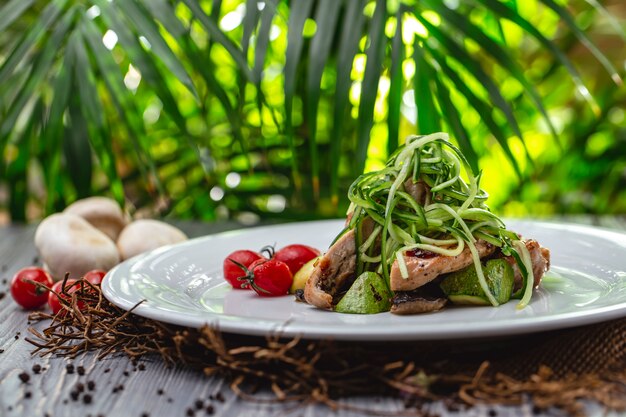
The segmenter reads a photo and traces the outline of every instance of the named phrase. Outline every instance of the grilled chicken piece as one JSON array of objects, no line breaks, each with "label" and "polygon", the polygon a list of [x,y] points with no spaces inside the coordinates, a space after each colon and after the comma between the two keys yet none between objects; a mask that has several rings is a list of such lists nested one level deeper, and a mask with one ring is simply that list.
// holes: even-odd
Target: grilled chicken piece
[{"label": "grilled chicken piece", "polygon": [[[392,291],[408,291],[413,290],[422,286],[433,280],[443,274],[453,272],[467,267],[473,263],[472,255],[467,245],[464,250],[459,255],[452,257],[445,256],[426,251],[409,251],[405,254],[404,258],[408,273],[408,278],[404,279],[401,274],[397,259],[393,264],[391,268],[390,279],[390,286]],[[481,259],[494,253],[496,249],[494,245],[482,240],[475,241],[476,248]]]},{"label": "grilled chicken piece", "polygon": [[[304,298],[308,303],[324,309],[332,309],[335,302],[335,298],[338,293],[347,289],[356,278],[355,274],[356,268],[356,253],[355,230],[352,229],[339,238],[318,261],[313,271],[306,284],[304,294]],[[365,240],[372,233],[376,223],[368,217],[363,220],[361,227],[361,231]]]},{"label": "grilled chicken piece", "polygon": [[354,230],[350,230],[341,237],[317,262],[313,271],[306,283],[304,291],[304,298],[308,303],[320,308],[327,309],[332,309],[334,297],[348,279],[355,279],[356,259],[356,252],[355,235]]},{"label": "grilled chicken piece", "polygon": [[[539,285],[544,274],[550,268],[550,253],[549,249],[542,247],[535,239],[529,239],[524,241],[525,245],[529,252],[533,269],[534,287]],[[514,274],[514,291],[518,290],[522,287],[523,279],[520,269],[515,260],[512,256],[505,257],[505,258],[513,268]]]}]

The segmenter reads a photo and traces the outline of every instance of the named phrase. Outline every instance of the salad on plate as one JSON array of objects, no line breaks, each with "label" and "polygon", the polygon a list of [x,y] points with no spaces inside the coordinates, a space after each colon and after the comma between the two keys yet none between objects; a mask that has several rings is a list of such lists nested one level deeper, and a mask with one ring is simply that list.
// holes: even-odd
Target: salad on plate
[{"label": "salad on plate", "polygon": [[345,225],[324,255],[317,259],[306,282],[303,297],[306,302],[319,308],[345,313],[372,314],[387,311],[397,314],[413,314],[437,311],[449,303],[498,306],[512,299],[518,299],[518,308],[526,307],[550,264],[550,252],[531,237],[523,237],[508,229],[502,220],[490,211],[486,203],[488,196],[480,187],[481,173],[475,174],[461,151],[450,142],[447,133],[437,133],[429,135],[409,137],[390,157],[383,169],[361,175],[351,185],[348,194],[351,203]]}]

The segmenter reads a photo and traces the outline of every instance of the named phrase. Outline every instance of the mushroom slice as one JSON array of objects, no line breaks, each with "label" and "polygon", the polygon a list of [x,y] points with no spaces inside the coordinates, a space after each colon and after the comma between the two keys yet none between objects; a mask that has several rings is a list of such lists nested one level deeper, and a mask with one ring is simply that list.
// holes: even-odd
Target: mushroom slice
[{"label": "mushroom slice", "polygon": [[413,291],[407,291],[397,292],[392,300],[391,314],[404,315],[418,314],[437,311],[444,307],[448,300],[442,294],[438,294],[427,287],[433,287],[432,285],[426,286]]}]

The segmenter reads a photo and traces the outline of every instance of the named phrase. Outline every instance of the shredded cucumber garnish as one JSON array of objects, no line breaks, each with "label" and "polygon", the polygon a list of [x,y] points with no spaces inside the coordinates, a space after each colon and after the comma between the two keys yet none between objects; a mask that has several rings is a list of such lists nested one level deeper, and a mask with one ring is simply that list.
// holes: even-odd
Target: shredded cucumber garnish
[{"label": "shredded cucumber garnish", "polygon": [[[378,271],[388,283],[392,264],[396,261],[402,277],[406,279],[409,275],[405,261],[405,252],[418,249],[448,256],[458,256],[467,247],[471,253],[480,285],[491,304],[495,306],[499,303],[489,289],[482,270],[480,255],[476,246],[478,239],[501,248],[504,254],[514,256],[524,279],[524,283],[518,308],[522,308],[529,303],[533,288],[532,267],[528,250],[516,234],[506,229],[504,224],[485,204],[488,194],[480,188],[480,173],[475,174],[460,150],[450,143],[447,133],[435,133],[430,135],[409,137],[404,144],[393,153],[383,169],[361,175],[350,187],[348,194],[351,203],[347,213],[352,216],[346,229],[356,228],[357,249],[357,271]],[[363,236],[362,227],[364,221],[374,222],[370,228],[373,232],[367,236]]]}]

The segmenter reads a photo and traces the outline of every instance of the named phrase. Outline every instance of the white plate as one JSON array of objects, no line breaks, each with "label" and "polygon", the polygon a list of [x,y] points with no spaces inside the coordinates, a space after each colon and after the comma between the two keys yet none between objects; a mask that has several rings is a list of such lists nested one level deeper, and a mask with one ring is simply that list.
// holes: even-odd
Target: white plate
[{"label": "white plate", "polygon": [[268,244],[275,244],[279,247],[293,243],[302,243],[325,249],[344,224],[341,220],[296,223],[228,232],[195,239],[138,256],[122,263],[108,273],[103,284],[104,295],[113,303],[128,310],[141,300],[147,300],[135,310],[136,314],[165,322],[192,327],[200,327],[206,323],[219,327],[222,331],[252,335],[266,335],[279,332],[285,336],[299,335],[305,338],[325,338],[374,341],[455,339],[510,335],[549,330],[587,324],[626,316],[626,234],[585,226],[571,224],[523,221],[507,221],[509,228],[537,240],[552,251],[552,269],[541,288],[535,292],[531,303],[524,310],[516,310],[516,300],[499,307],[449,307],[439,312],[412,316],[398,316],[387,313],[372,315],[352,315],[323,311],[295,301],[293,297],[261,298],[251,291],[231,289],[221,276],[222,261],[233,249],[258,249]]}]

